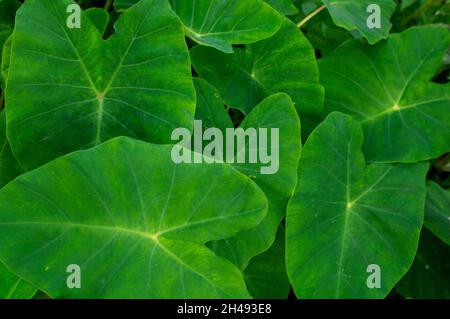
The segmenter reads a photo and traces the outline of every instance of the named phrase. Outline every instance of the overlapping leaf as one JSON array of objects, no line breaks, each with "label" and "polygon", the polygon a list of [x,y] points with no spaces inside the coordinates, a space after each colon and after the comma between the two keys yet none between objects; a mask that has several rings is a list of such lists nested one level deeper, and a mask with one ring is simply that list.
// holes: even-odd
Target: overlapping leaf
[{"label": "overlapping leaf", "polygon": [[[392,26],[389,20],[391,16],[394,12],[397,4],[392,0],[380,0],[376,1],[370,0],[322,0],[329,11],[336,25],[340,26],[350,31],[357,31],[368,40],[371,45],[382,39],[386,39]],[[369,6],[374,4],[378,6],[381,19],[380,20],[380,28],[376,27],[369,27],[367,20],[373,11],[369,10]]]},{"label": "overlapping leaf", "polygon": [[11,151],[9,143],[6,136],[6,130],[5,111],[0,112],[0,188],[1,188],[14,178],[21,174],[23,170],[17,162]]},{"label": "overlapping leaf", "polygon": [[269,39],[248,45],[244,48],[236,48],[234,54],[226,54],[210,48],[198,46],[191,49],[192,62],[196,70],[200,75],[217,88],[225,102],[231,107],[239,109],[248,115],[252,108],[268,95],[281,92],[289,94],[306,125],[312,126],[313,120],[322,115],[323,89],[319,82],[319,73],[315,61],[314,50],[303,35],[292,22],[285,20],[282,27],[274,36]]},{"label": "overlapping leaf", "polygon": [[[279,159],[273,158],[274,163],[279,169],[272,174],[261,174],[261,168],[270,165],[261,163],[236,163],[230,164],[236,169],[250,177],[264,192],[269,202],[269,209],[267,215],[258,226],[252,229],[240,232],[234,237],[211,243],[211,247],[218,255],[223,256],[230,260],[241,269],[245,268],[251,258],[267,250],[274,241],[278,227],[285,214],[286,205],[295,188],[296,180],[296,172],[301,151],[300,132],[300,122],[290,98],[285,94],[274,94],[264,100],[254,108],[241,124],[240,128],[244,129],[251,128],[267,128],[269,133],[267,147],[272,155],[276,148],[279,153]],[[207,113],[199,109],[208,106],[223,109],[223,105],[214,102],[213,91],[209,94],[199,95],[199,101],[197,115]],[[270,134],[272,128],[279,128],[278,146]],[[244,149],[235,151],[249,153],[250,149],[248,138]],[[210,96],[209,102],[203,103],[201,98]],[[227,119],[223,119],[215,122],[226,123]],[[258,145],[258,149],[266,148],[266,145]]]},{"label": "overlapping leaf", "polygon": [[[6,136],[5,110],[0,113],[0,189],[10,181],[22,173],[22,169],[17,162],[12,153]],[[13,274],[0,262],[0,299],[17,298],[31,298],[37,290],[27,283]]]},{"label": "overlapping leaf", "polygon": [[232,44],[246,44],[255,42],[269,37],[275,33],[280,27],[283,18],[272,8],[267,4],[261,0],[249,0],[245,1],[237,0],[195,0],[191,1],[179,0],[170,0],[173,9],[183,22],[187,36],[198,43],[206,46],[210,46],[227,53],[233,52]]},{"label": "overlapping leaf", "polygon": [[[76,152],[57,159],[16,179],[0,191],[0,259],[12,270],[52,297],[117,298],[249,298],[241,272],[225,259],[217,257],[202,244],[208,241],[232,237],[237,231],[253,227],[265,216],[268,202],[261,190],[249,179],[225,164],[208,164],[202,165],[174,164],[171,159],[171,146],[154,145],[121,136],[90,150]],[[82,288],[70,290],[66,285],[66,267],[71,264],[79,265],[82,272]]]},{"label": "overlapping leaf", "polygon": [[362,125],[365,135],[364,153],[369,161],[396,162],[415,162],[437,157],[450,150],[450,84],[432,84],[431,79],[442,63],[442,59],[450,44],[450,32],[444,28],[430,27],[417,27],[392,36],[386,41],[371,47],[362,45],[354,41],[348,41],[320,62],[321,78],[326,90],[325,108],[329,112],[337,110],[353,115]]},{"label": "overlapping leaf", "polygon": [[[372,164],[367,167],[361,149],[363,142],[363,133],[358,123],[349,116],[334,112],[323,121],[310,136],[303,149],[299,167],[299,179],[296,192],[289,203],[286,222],[287,242],[286,254],[288,274],[297,296],[303,298],[384,298],[406,272],[412,263],[417,246],[423,219],[423,210],[425,198],[425,176],[428,164]],[[381,270],[381,288],[369,289],[366,281],[369,275],[366,271],[371,264],[377,264]]]},{"label": "overlapping leaf", "polygon": [[427,198],[425,208],[425,225],[437,236],[448,245],[450,245],[450,190],[446,190],[442,189],[439,185],[431,181],[427,186]]},{"label": "overlapping leaf", "polygon": [[109,22],[110,17],[108,13],[103,9],[94,7],[86,10],[85,12],[88,17],[98,30],[102,36],[105,32]]},{"label": "overlapping leaf", "polygon": [[450,248],[441,241],[428,230],[424,228],[421,235],[419,247],[414,263],[409,271],[403,278],[399,284],[398,290],[404,297],[411,298],[429,298],[433,299],[438,298],[450,298]]},{"label": "overlapping leaf", "polygon": [[[14,26],[14,22],[16,10],[19,8],[20,4],[17,0],[0,0],[0,61],[2,60],[2,56],[3,46],[7,39],[11,34],[13,30]],[[0,87],[5,89],[5,80],[0,73]]]},{"label": "overlapping leaf", "polygon": [[194,115],[195,97],[191,76],[190,62],[183,34],[182,26],[166,0],[143,0],[121,16],[115,26],[116,33],[106,41],[102,40],[101,34],[83,12],[81,19],[82,27],[71,29],[66,27],[66,6],[74,2],[68,0],[30,0],[23,5],[17,14],[6,99],[8,107],[7,120],[11,146],[19,162],[29,169],[33,168],[61,155],[78,149],[90,147],[115,136],[124,135],[158,143],[169,142],[173,127],[190,127]]},{"label": "overlapping leaf", "polygon": [[288,297],[290,289],[290,284],[286,273],[285,260],[285,234],[284,227],[280,226],[274,244],[265,252],[253,258],[247,267],[244,271],[244,275],[247,287],[253,297],[259,299],[284,299]]}]

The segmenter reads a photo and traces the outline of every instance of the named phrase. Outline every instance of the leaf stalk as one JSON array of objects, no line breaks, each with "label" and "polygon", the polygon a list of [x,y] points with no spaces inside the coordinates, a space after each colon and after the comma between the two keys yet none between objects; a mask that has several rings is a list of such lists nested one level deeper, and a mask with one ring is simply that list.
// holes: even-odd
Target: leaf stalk
[{"label": "leaf stalk", "polygon": [[327,6],[323,5],[321,6],[312,12],[308,15],[296,25],[298,26],[296,27],[300,28],[311,19],[316,15],[326,8],[326,7]]}]

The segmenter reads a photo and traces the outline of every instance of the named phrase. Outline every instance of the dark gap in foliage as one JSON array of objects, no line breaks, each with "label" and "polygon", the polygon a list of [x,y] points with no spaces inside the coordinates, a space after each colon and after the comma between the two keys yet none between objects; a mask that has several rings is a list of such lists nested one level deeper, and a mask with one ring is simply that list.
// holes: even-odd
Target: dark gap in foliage
[{"label": "dark gap in foliage", "polygon": [[185,40],[188,48],[190,49],[194,47],[195,46],[197,46],[197,43],[189,38],[187,37],[185,37]]},{"label": "dark gap in foliage", "polygon": [[316,59],[320,59],[322,56],[322,54],[320,50],[318,49],[313,50],[315,51],[315,53]]},{"label": "dark gap in foliage", "polygon": [[245,117],[245,114],[241,112],[241,111],[237,109],[229,108],[228,113],[230,116],[232,120],[233,124],[235,128],[239,127]]},{"label": "dark gap in foliage", "polygon": [[432,79],[432,82],[440,84],[444,84],[450,82],[450,65],[444,65],[446,66],[442,67]]},{"label": "dark gap in foliage", "polygon": [[192,65],[191,64],[191,68],[192,76],[195,77],[199,78],[199,75],[198,74]]},{"label": "dark gap in foliage", "polygon": [[104,36],[103,34],[103,39],[107,40],[108,39],[113,35],[115,31],[114,29],[114,25],[120,16],[121,14],[114,11],[112,11],[109,13],[110,19],[109,17],[108,25],[106,29]]}]

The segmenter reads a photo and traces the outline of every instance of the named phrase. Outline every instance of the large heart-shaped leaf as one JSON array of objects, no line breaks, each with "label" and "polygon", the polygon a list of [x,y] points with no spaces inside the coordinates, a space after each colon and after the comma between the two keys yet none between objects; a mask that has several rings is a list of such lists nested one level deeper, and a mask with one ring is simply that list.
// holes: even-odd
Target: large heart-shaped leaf
[{"label": "large heart-shaped leaf", "polygon": [[[203,243],[233,236],[237,231],[256,226],[267,211],[267,201],[261,190],[249,179],[226,164],[174,164],[171,159],[171,146],[157,145],[120,137],[89,150],[76,152],[57,159],[33,171],[26,173],[3,188],[0,193],[0,259],[12,270],[52,297],[119,298],[249,298],[241,272],[225,259],[216,257]],[[66,285],[66,267],[75,263],[81,267],[81,289],[69,289]]]},{"label": "large heart-shaped leaf", "polygon": [[37,293],[37,289],[32,286],[24,280],[19,278],[14,275],[0,262],[0,299],[28,299],[32,297]]},{"label": "large heart-shaped leaf", "polygon": [[169,142],[174,127],[190,127],[194,116],[195,96],[191,76],[190,62],[183,34],[182,26],[166,0],[143,0],[121,16],[115,26],[116,33],[105,42],[90,20],[82,13],[80,30],[66,28],[66,6],[74,2],[70,0],[28,0],[17,13],[6,96],[8,129],[12,149],[20,163],[29,170],[65,153],[95,145],[112,137],[124,135],[159,143]]},{"label": "large heart-shaped leaf", "polygon": [[227,53],[233,52],[232,44],[246,44],[255,42],[270,37],[280,28],[282,17],[278,12],[261,0],[194,0],[190,1],[182,0],[170,0],[173,9],[181,19],[184,25],[186,33],[191,39],[202,45],[209,46]]},{"label": "large heart-shaped leaf", "polygon": [[421,235],[420,242],[416,257],[412,266],[408,273],[403,277],[398,286],[398,290],[404,297],[411,298],[450,298],[450,247],[446,245],[435,236],[426,228],[424,228]]},{"label": "large heart-shaped leaf", "polygon": [[428,27],[419,27],[410,29],[400,34],[393,35],[386,41],[371,47],[362,45],[355,41],[348,41],[324,59],[319,62],[322,82],[326,90],[325,108],[328,112],[339,110],[353,115],[362,125],[365,135],[364,153],[369,161],[398,162],[415,162],[437,157],[450,150],[450,84],[436,84],[429,81],[442,63],[442,59],[450,44],[450,32],[444,28]]},{"label": "large heart-shaped leaf", "polygon": [[285,233],[284,228],[280,226],[274,244],[265,252],[253,258],[244,271],[244,275],[247,287],[253,297],[259,299],[284,299],[288,297],[290,289],[290,284],[286,273],[285,262]]},{"label": "large heart-shaped leaf", "polygon": [[443,241],[450,246],[450,190],[446,190],[442,189],[439,185],[433,182],[429,182],[427,186],[427,196],[425,208],[425,225],[437,236]]},{"label": "large heart-shaped leaf", "polygon": [[[350,31],[357,31],[369,41],[370,45],[388,37],[392,25],[390,22],[390,17],[394,12],[397,4],[392,0],[380,0],[376,1],[370,0],[321,0],[325,4],[331,15],[335,24]],[[380,7],[380,28],[370,28],[368,25],[367,20],[373,12],[372,9],[368,13],[369,6],[374,4]]]},{"label": "large heart-shaped leaf", "polygon": [[[0,61],[2,60],[2,56],[3,46],[7,39],[13,31],[16,11],[20,6],[20,3],[16,0],[0,0]],[[5,80],[0,73],[0,87],[3,88],[5,87]]]},{"label": "large heart-shaped leaf", "polygon": [[[257,163],[236,163],[230,164],[236,169],[250,177],[264,192],[269,202],[269,209],[267,215],[257,227],[239,233],[235,236],[227,239],[211,243],[211,247],[218,255],[223,256],[230,260],[241,269],[245,268],[251,258],[267,250],[274,241],[279,224],[284,217],[287,203],[295,188],[297,177],[296,172],[301,151],[300,122],[292,102],[287,94],[274,94],[264,100],[252,110],[239,127],[245,130],[249,128],[266,128],[269,134],[267,148],[272,155],[274,163],[279,169],[272,174],[261,174],[261,167],[269,166],[269,164]],[[237,150],[239,152],[249,153],[250,147],[249,139],[246,139],[245,149]],[[279,129],[279,135],[277,139],[273,138],[270,132],[272,128]],[[214,103],[198,103],[199,109],[207,104],[212,105]],[[274,158],[274,151],[279,152],[279,159]],[[266,145],[258,145],[259,150],[266,148]],[[217,104],[216,107],[223,109],[223,105]]]},{"label": "large heart-shaped leaf", "polygon": [[[287,242],[286,254],[288,274],[298,297],[305,298],[381,298],[387,295],[401,277],[405,274],[412,262],[417,246],[423,219],[423,210],[425,198],[425,177],[428,164],[373,164],[366,166],[362,151],[363,135],[360,125],[349,116],[334,112],[311,134],[303,149],[299,165],[299,179],[296,192],[289,203],[286,222]],[[379,265],[381,272],[381,287],[370,289],[366,283],[369,275],[366,271],[371,264]]]},{"label": "large heart-shaped leaf", "polygon": [[322,116],[323,88],[319,83],[319,74],[313,48],[303,35],[294,24],[286,19],[278,32],[272,38],[248,45],[244,48],[236,48],[234,54],[227,54],[205,47],[198,46],[191,49],[192,62],[197,72],[217,88],[225,102],[231,107],[239,109],[248,114],[252,108],[268,95],[281,92],[289,94],[301,116],[304,123],[310,123],[309,119]]}]

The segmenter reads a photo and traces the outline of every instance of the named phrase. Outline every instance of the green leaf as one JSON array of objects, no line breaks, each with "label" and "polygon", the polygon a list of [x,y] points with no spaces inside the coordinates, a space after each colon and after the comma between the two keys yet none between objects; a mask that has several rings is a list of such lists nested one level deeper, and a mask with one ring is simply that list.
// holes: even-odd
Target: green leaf
[{"label": "green leaf", "polygon": [[170,0],[173,9],[184,24],[186,35],[196,42],[203,45],[212,47],[226,53],[233,53],[232,44],[249,44],[272,36],[280,27],[282,20],[282,16],[263,1],[259,0],[195,0],[191,1],[181,0]]},{"label": "green leaf", "polygon": [[233,124],[229,116],[226,111],[224,103],[216,89],[206,81],[202,79],[194,78],[194,85],[196,90],[197,102],[195,118],[203,121],[204,128],[214,127],[220,129],[224,132],[226,128],[232,128]]},{"label": "green leaf", "polygon": [[[12,33],[14,26],[15,15],[17,10],[20,6],[20,3],[16,0],[0,0],[0,63],[2,59],[3,46],[8,38]],[[4,89],[5,85],[5,80],[1,73],[0,75],[0,87]]]},{"label": "green leaf", "polygon": [[93,7],[86,10],[85,13],[98,30],[102,36],[104,34],[107,28],[109,21],[110,18],[108,13],[104,9],[100,8]]},{"label": "green leaf", "polygon": [[11,52],[12,42],[13,35],[11,34],[4,43],[3,48],[1,60],[1,76],[4,80],[5,84],[4,87],[6,87],[6,83],[8,78],[10,61]]},{"label": "green leaf", "polygon": [[448,245],[450,245],[450,190],[445,190],[437,184],[433,182],[429,182],[427,186],[427,198],[425,208],[425,225],[437,236]]},{"label": "green leaf", "polygon": [[[6,130],[5,111],[0,112],[0,189],[10,181],[21,174],[22,170],[11,152],[10,146],[6,137]],[[12,274],[0,261],[0,299],[11,298],[30,298],[35,294],[36,290],[19,278]]]},{"label": "green leaf", "polygon": [[[423,219],[423,210],[425,198],[425,177],[428,165],[424,163],[412,164],[373,164],[366,166],[361,148],[363,143],[363,133],[359,124],[349,116],[334,112],[325,119],[309,137],[303,149],[299,167],[299,179],[296,192],[289,203],[286,222],[287,242],[286,254],[288,274],[297,296],[303,298],[384,298],[406,272],[412,263],[417,246]],[[366,269],[374,263],[381,268],[381,288],[369,289],[366,281],[370,274]]]},{"label": "green leaf", "polygon": [[[315,49],[320,51],[320,57],[323,58],[351,37],[351,33],[346,30],[336,26],[327,10],[323,10],[301,27],[304,33]],[[317,9],[320,4],[321,0],[316,0],[315,3],[305,3],[301,6],[305,7],[295,20],[296,21],[300,21]]]},{"label": "green leaf", "polygon": [[292,0],[265,0],[265,2],[266,2],[274,8],[284,15],[294,15],[298,13],[298,9],[297,8],[294,4]]},{"label": "green leaf", "polygon": [[450,298],[450,247],[446,245],[435,236],[431,232],[424,228],[421,235],[419,247],[414,263],[409,271],[400,282],[397,289],[404,297],[411,298],[425,298],[432,299],[439,298],[446,299]]},{"label": "green leaf", "polygon": [[5,111],[0,112],[0,189],[10,181],[22,173],[22,169],[13,155],[8,141],[6,135],[6,130]]},{"label": "green leaf", "polygon": [[285,251],[284,247],[285,239],[285,233],[284,228],[280,226],[274,244],[265,252],[253,258],[247,267],[244,271],[244,275],[247,287],[250,293],[254,298],[261,299],[284,299],[288,297],[290,290],[290,284],[286,273],[285,262]]},{"label": "green leaf", "polygon": [[[237,231],[256,226],[267,212],[267,201],[261,190],[249,179],[226,164],[174,164],[171,159],[171,146],[155,145],[120,136],[92,149],[76,152],[59,158],[14,180],[0,191],[0,259],[13,271],[52,297],[57,298],[81,297],[86,298],[249,298],[242,273],[225,259],[216,256],[204,246],[205,242],[233,236]],[[69,289],[66,285],[66,267],[71,264],[79,265],[82,272],[81,289]]]},{"label": "green leaf", "polygon": [[392,36],[386,41],[370,47],[362,45],[354,41],[348,41],[331,54],[319,62],[321,73],[321,80],[326,90],[325,106],[327,113],[336,110],[345,112],[354,116],[362,126],[365,134],[364,153],[369,161],[394,162],[415,162],[435,158],[450,150],[450,88],[450,84],[437,84],[429,82],[442,63],[442,59],[450,44],[450,32],[444,28],[428,27],[417,27]]},{"label": "green leaf", "polygon": [[[257,163],[253,164],[249,163],[242,164],[238,163],[230,164],[236,169],[248,176],[263,190],[269,202],[269,209],[266,216],[257,227],[239,232],[236,236],[223,240],[211,243],[212,248],[217,255],[226,257],[241,269],[245,269],[251,258],[267,250],[274,242],[277,230],[285,214],[287,202],[292,195],[297,181],[297,176],[296,172],[301,151],[300,121],[290,98],[285,94],[274,94],[263,101],[253,109],[240,125],[241,129],[256,128],[254,129],[267,128],[270,133],[271,128],[279,128],[279,144],[278,149],[279,155],[278,171],[274,174],[260,174],[260,168],[268,164]],[[268,139],[268,147],[278,148],[270,134]],[[246,155],[250,147],[247,138],[245,149]]]},{"label": "green leaf", "polygon": [[113,4],[115,9],[115,10],[120,11],[127,9],[132,6],[139,2],[141,0],[114,0]]},{"label": "green leaf", "polygon": [[[372,0],[321,0],[326,6],[332,17],[335,24],[350,31],[357,31],[368,40],[369,44],[374,44],[382,39],[386,39],[392,26],[390,22],[390,18],[394,12],[397,4],[392,0],[379,0],[375,2]],[[375,4],[380,7],[381,21],[380,19],[381,28],[368,28],[367,20],[372,13],[368,12],[368,8],[371,4]]]},{"label": "green leaf", "polygon": [[226,54],[207,47],[196,46],[191,51],[192,62],[196,70],[200,75],[217,88],[225,102],[231,107],[238,109],[246,114],[250,112],[252,108],[270,94],[282,92],[290,95],[304,123],[312,126],[312,120],[321,116],[323,111],[323,88],[319,83],[319,74],[313,49],[310,44],[294,24],[286,19],[282,27],[272,38],[253,44],[248,45],[244,48],[236,48],[234,54]]},{"label": "green leaf", "polygon": [[82,28],[66,28],[66,6],[74,2],[67,0],[29,0],[18,11],[14,35],[8,83],[8,89],[6,93],[8,133],[13,151],[20,163],[28,169],[34,168],[59,156],[76,150],[96,145],[115,136],[125,135],[157,143],[169,143],[172,130],[176,127],[191,127],[195,109],[195,92],[192,84],[190,62],[181,24],[165,0],[143,0],[123,14],[115,25],[115,34],[106,41],[83,11],[81,19]]},{"label": "green leaf", "polygon": [[29,299],[33,297],[36,293],[37,289],[30,285],[30,284],[14,275],[0,262],[0,299]]}]

